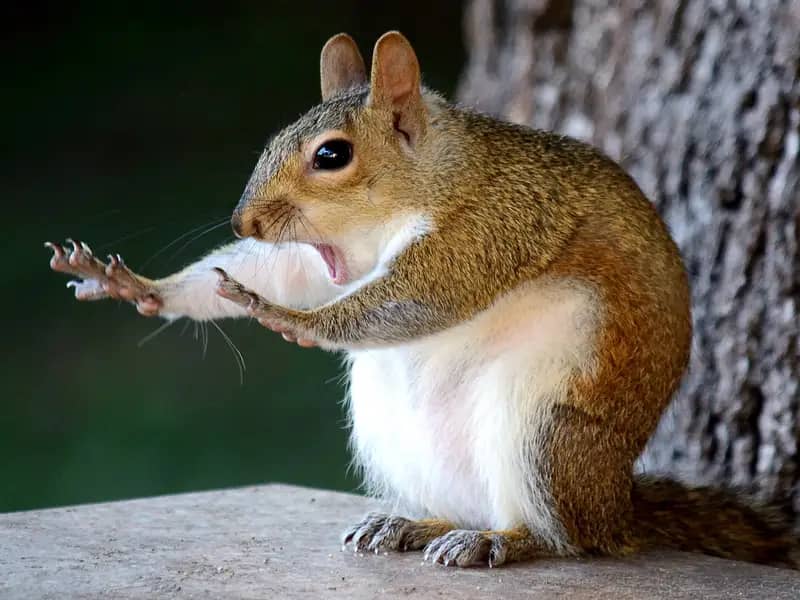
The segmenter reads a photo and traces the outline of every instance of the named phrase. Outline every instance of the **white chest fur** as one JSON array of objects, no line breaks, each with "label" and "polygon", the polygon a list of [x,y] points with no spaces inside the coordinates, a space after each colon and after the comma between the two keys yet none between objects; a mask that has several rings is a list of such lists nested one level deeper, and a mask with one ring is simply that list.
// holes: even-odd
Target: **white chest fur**
[{"label": "white chest fur", "polygon": [[350,352],[350,402],[353,450],[371,491],[395,503],[395,509],[416,516],[432,516],[452,520],[462,527],[478,529],[502,529],[524,524],[555,545],[566,544],[544,481],[536,467],[544,433],[552,404],[564,398],[568,378],[578,370],[591,368],[593,339],[598,317],[598,304],[590,289],[571,281],[539,281],[526,284],[468,322],[416,342],[394,347]]}]

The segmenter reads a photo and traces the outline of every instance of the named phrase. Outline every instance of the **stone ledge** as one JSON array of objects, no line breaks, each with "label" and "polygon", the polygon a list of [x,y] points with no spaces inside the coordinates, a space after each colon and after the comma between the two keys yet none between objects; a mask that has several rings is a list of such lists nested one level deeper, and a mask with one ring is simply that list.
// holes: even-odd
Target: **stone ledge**
[{"label": "stone ledge", "polygon": [[800,598],[800,573],[675,552],[653,553],[628,559],[545,560],[489,570],[485,568],[459,569],[421,564],[420,553],[361,556],[339,551],[339,533],[371,507],[371,501],[354,495],[279,485],[264,486],[0,515],[0,598],[57,598],[315,598],[531,598],[624,599],[688,598]]}]

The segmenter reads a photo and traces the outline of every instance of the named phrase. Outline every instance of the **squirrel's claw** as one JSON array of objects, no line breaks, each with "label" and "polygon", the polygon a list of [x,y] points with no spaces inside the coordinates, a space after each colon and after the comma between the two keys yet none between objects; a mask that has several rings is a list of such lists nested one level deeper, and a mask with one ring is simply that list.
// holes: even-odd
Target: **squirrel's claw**
[{"label": "squirrel's claw", "polygon": [[64,247],[59,244],[48,241],[44,243],[44,247],[51,249],[53,253],[49,263],[51,269],[55,271],[70,273],[71,272],[68,260],[68,252]]},{"label": "squirrel's claw", "polygon": [[370,513],[358,523],[348,529],[343,535],[341,540],[343,548],[351,543],[355,552],[360,552],[368,549],[375,535],[379,532],[390,517],[381,513]]},{"label": "squirrel's claw", "polygon": [[106,279],[104,286],[111,295],[129,301],[134,301],[153,295],[152,291],[148,285],[125,265],[124,261],[120,255],[108,255],[109,261],[104,270],[104,274]]},{"label": "squirrel's claw", "polygon": [[216,266],[213,270],[218,274],[219,280],[216,291],[218,295],[239,305],[246,309],[251,316],[263,318],[269,318],[270,313],[273,312],[273,305],[254,292],[248,289],[228,275],[226,271]]},{"label": "squirrel's claw", "polygon": [[72,274],[80,276],[87,279],[102,277],[105,272],[105,267],[104,263],[95,257],[90,247],[85,243],[78,240],[67,239],[67,242],[72,245],[72,249],[69,255],[68,260],[69,265],[72,269]]},{"label": "squirrel's claw", "polygon": [[71,245],[71,250],[65,246],[51,242],[46,242],[45,246],[53,251],[53,255],[50,261],[50,266],[52,270],[76,276],[85,279],[92,279],[104,275],[105,265],[95,257],[87,244],[68,239],[67,243]]},{"label": "squirrel's claw", "polygon": [[44,247],[53,250],[53,256],[51,260],[51,267],[54,261],[58,261],[62,259],[65,255],[65,251],[63,247],[58,244],[49,241],[44,243]]},{"label": "squirrel's claw", "polygon": [[53,255],[50,260],[50,268],[55,271],[64,273],[78,277],[81,280],[68,282],[67,287],[75,289],[75,297],[80,300],[96,300],[108,297],[108,293],[102,288],[102,281],[105,271],[105,265],[95,257],[87,244],[69,238],[67,242],[71,247],[71,249],[63,245],[46,241],[45,246],[53,251]]}]

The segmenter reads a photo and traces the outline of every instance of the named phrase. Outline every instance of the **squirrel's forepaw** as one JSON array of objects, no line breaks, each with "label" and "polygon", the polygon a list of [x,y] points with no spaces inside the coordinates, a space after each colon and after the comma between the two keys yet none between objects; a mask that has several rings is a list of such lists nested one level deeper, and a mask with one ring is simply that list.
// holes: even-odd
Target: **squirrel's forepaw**
[{"label": "squirrel's forepaw", "polygon": [[314,341],[303,337],[295,332],[290,325],[281,320],[278,308],[234,279],[222,268],[216,267],[213,269],[219,277],[216,291],[218,295],[237,304],[246,309],[249,315],[257,319],[262,326],[282,334],[285,341],[294,342],[303,347],[312,347],[316,345]]},{"label": "squirrel's forepaw", "polygon": [[92,300],[105,298],[110,295],[103,289],[102,283],[105,279],[105,265],[94,256],[90,248],[86,243],[70,239],[66,239],[71,249],[63,245],[47,241],[44,246],[54,251],[50,261],[50,268],[55,271],[79,277],[78,281],[73,280],[67,283],[67,287],[73,288],[75,292],[75,297],[80,300]]},{"label": "squirrel's forepaw", "polygon": [[425,547],[424,560],[449,566],[455,566],[464,567],[483,564],[492,567],[501,565],[506,561],[507,543],[505,536],[496,533],[470,530],[453,530],[433,540]]},{"label": "squirrel's forepaw", "polygon": [[272,311],[272,305],[256,293],[250,290],[234,279],[223,269],[215,266],[213,269],[219,278],[217,285],[216,293],[220,296],[239,305],[247,310],[250,315],[256,317],[267,317]]},{"label": "squirrel's forepaw", "polygon": [[109,255],[109,264],[104,263],[95,256],[87,243],[71,239],[67,239],[70,247],[46,241],[45,246],[54,252],[49,264],[53,270],[81,278],[68,282],[67,286],[74,289],[76,300],[97,300],[109,297],[134,302],[142,315],[151,316],[157,315],[162,305],[162,301],[148,281],[132,272],[124,263],[120,255]]}]

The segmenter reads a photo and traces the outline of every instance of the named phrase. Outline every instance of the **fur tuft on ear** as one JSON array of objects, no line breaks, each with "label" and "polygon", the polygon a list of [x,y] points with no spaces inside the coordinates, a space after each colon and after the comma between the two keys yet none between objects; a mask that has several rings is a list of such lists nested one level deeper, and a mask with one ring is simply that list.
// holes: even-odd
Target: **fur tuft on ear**
[{"label": "fur tuft on ear", "polygon": [[340,33],[330,38],[323,47],[320,58],[320,73],[322,100],[324,101],[337,94],[353,87],[363,85],[367,83],[365,63],[357,46],[352,37],[345,33]]},{"label": "fur tuft on ear", "polygon": [[390,31],[381,36],[375,46],[372,59],[371,75],[370,104],[377,107],[387,108],[395,115],[395,128],[405,136],[408,142],[413,143],[424,130],[425,112],[421,94],[420,69],[416,55],[409,41],[398,31]]}]

